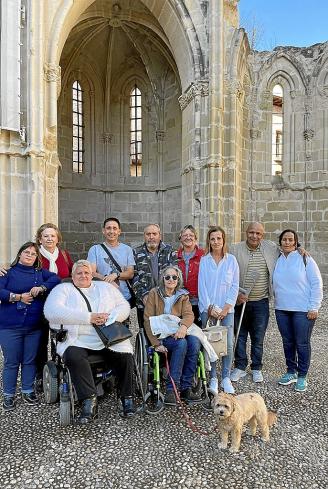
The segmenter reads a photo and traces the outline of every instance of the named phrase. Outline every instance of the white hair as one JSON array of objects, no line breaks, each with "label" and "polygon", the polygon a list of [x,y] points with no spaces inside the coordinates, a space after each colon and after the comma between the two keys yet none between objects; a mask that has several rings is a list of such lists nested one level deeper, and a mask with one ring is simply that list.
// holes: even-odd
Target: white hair
[{"label": "white hair", "polygon": [[90,262],[86,260],[81,259],[79,260],[73,264],[72,271],[72,275],[74,274],[77,269],[77,268],[81,267],[85,267],[89,268],[89,269],[92,275],[92,268]]}]

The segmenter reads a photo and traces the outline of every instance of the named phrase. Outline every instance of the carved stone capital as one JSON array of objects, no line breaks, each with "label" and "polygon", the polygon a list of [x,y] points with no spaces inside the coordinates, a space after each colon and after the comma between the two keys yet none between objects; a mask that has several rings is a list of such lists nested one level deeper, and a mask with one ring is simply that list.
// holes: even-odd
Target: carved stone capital
[{"label": "carved stone capital", "polygon": [[60,66],[53,63],[46,63],[45,62],[43,72],[44,70],[44,80],[48,82],[59,82],[61,79],[61,68]]},{"label": "carved stone capital", "polygon": [[307,141],[311,140],[314,136],[314,130],[312,129],[306,129],[305,131],[304,129],[303,136],[306,141]]},{"label": "carved stone capital", "polygon": [[181,175],[182,176],[189,173],[190,172],[194,171],[195,169],[193,165],[189,165],[187,166],[182,170]]},{"label": "carved stone capital", "polygon": [[105,132],[102,135],[102,140],[104,144],[110,144],[112,142],[113,136],[111,133]]},{"label": "carved stone capital", "polygon": [[199,81],[191,84],[189,88],[179,97],[179,103],[182,111],[183,110],[184,110],[193,99],[197,96],[208,96],[209,92],[209,84],[208,80],[201,80]]},{"label": "carved stone capital", "polygon": [[161,130],[156,130],[156,140],[159,141],[164,141],[165,137],[165,131]]}]

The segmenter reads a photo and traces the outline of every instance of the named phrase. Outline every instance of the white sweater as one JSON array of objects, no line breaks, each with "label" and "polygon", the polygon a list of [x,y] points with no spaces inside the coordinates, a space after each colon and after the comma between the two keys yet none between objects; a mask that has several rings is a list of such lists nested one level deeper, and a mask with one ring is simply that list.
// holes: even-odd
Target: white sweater
[{"label": "white sweater", "polygon": [[[88,310],[85,300],[77,290],[72,283],[62,283],[55,287],[49,295],[45,303],[44,309],[44,313],[49,322],[52,329],[60,329],[61,324],[69,332],[65,341],[58,343],[57,350],[58,354],[62,356],[65,350],[70,346],[74,346],[77,341],[79,333],[90,331],[91,319],[91,314]],[[104,282],[93,282],[91,286],[95,288],[98,306],[96,312],[110,313],[114,311],[117,313],[117,321],[123,321],[129,316],[130,310],[129,304],[124,298],[119,290],[111,284]],[[120,352],[133,353],[133,349],[130,341],[126,340],[110,347],[111,350]],[[93,335],[98,336],[95,330]]]},{"label": "white sweater", "polygon": [[293,251],[286,256],[282,254],[277,261],[273,275],[273,287],[275,302],[275,309],[281,310],[306,312],[311,311],[318,311],[321,305],[323,294],[322,278],[318,266],[312,257],[306,257],[306,267],[302,257],[298,251]]},{"label": "white sweater", "polygon": [[201,313],[207,311],[209,304],[214,304],[222,308],[223,308],[226,303],[231,305],[230,312],[232,312],[237,299],[239,287],[239,267],[236,258],[232,255],[227,253],[221,261],[217,264],[209,252],[208,254],[202,257],[200,263],[198,281],[199,309]]}]

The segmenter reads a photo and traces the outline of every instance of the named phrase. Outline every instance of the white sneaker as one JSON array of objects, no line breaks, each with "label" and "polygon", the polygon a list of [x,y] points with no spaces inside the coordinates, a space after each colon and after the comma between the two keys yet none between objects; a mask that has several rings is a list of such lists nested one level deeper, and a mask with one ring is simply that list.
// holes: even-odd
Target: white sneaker
[{"label": "white sneaker", "polygon": [[210,379],[209,388],[208,386],[208,391],[214,395],[218,394],[218,379],[213,377],[213,378]]},{"label": "white sneaker", "polygon": [[262,373],[260,370],[252,370],[252,374],[253,382],[258,383],[260,383],[264,381]]},{"label": "white sneaker", "polygon": [[234,382],[238,382],[239,380],[247,375],[245,370],[237,369],[239,368],[233,368],[235,369],[231,372],[230,379],[230,380]]},{"label": "white sneaker", "polygon": [[233,386],[229,377],[225,377],[222,381],[221,384],[222,389],[223,387],[224,392],[230,394],[234,394],[235,392],[235,390]]}]

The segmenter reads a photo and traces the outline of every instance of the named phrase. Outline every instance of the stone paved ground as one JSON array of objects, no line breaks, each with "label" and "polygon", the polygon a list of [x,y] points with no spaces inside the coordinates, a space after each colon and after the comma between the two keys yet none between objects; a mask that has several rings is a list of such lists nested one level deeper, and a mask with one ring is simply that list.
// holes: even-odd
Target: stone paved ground
[{"label": "stone paved ground", "polygon": [[[217,435],[213,433],[208,437],[193,433],[186,425],[175,408],[167,409],[158,416],[140,415],[129,422],[118,417],[114,395],[101,403],[99,420],[93,426],[60,428],[58,421],[58,409],[56,405],[49,406],[42,402],[40,406],[30,408],[19,402],[15,413],[0,413],[0,442],[1,446],[0,489],[77,488],[149,489],[200,488],[211,489],[225,487],[240,489],[324,489],[328,487],[327,463],[328,444],[327,361],[327,308],[327,299],[313,336],[313,354],[309,388],[305,394],[294,393],[292,386],[285,387],[276,385],[276,379],[284,370],[281,341],[273,320],[270,325],[265,347],[265,384],[254,386],[249,376],[238,384],[238,392],[257,391],[265,397],[268,406],[278,411],[278,424],[273,428],[270,443],[264,444],[258,436],[253,439],[246,429],[242,439],[241,452],[233,455],[217,448]],[[213,414],[205,412],[201,406],[188,409],[194,421],[202,429],[211,430],[215,424]]]}]

